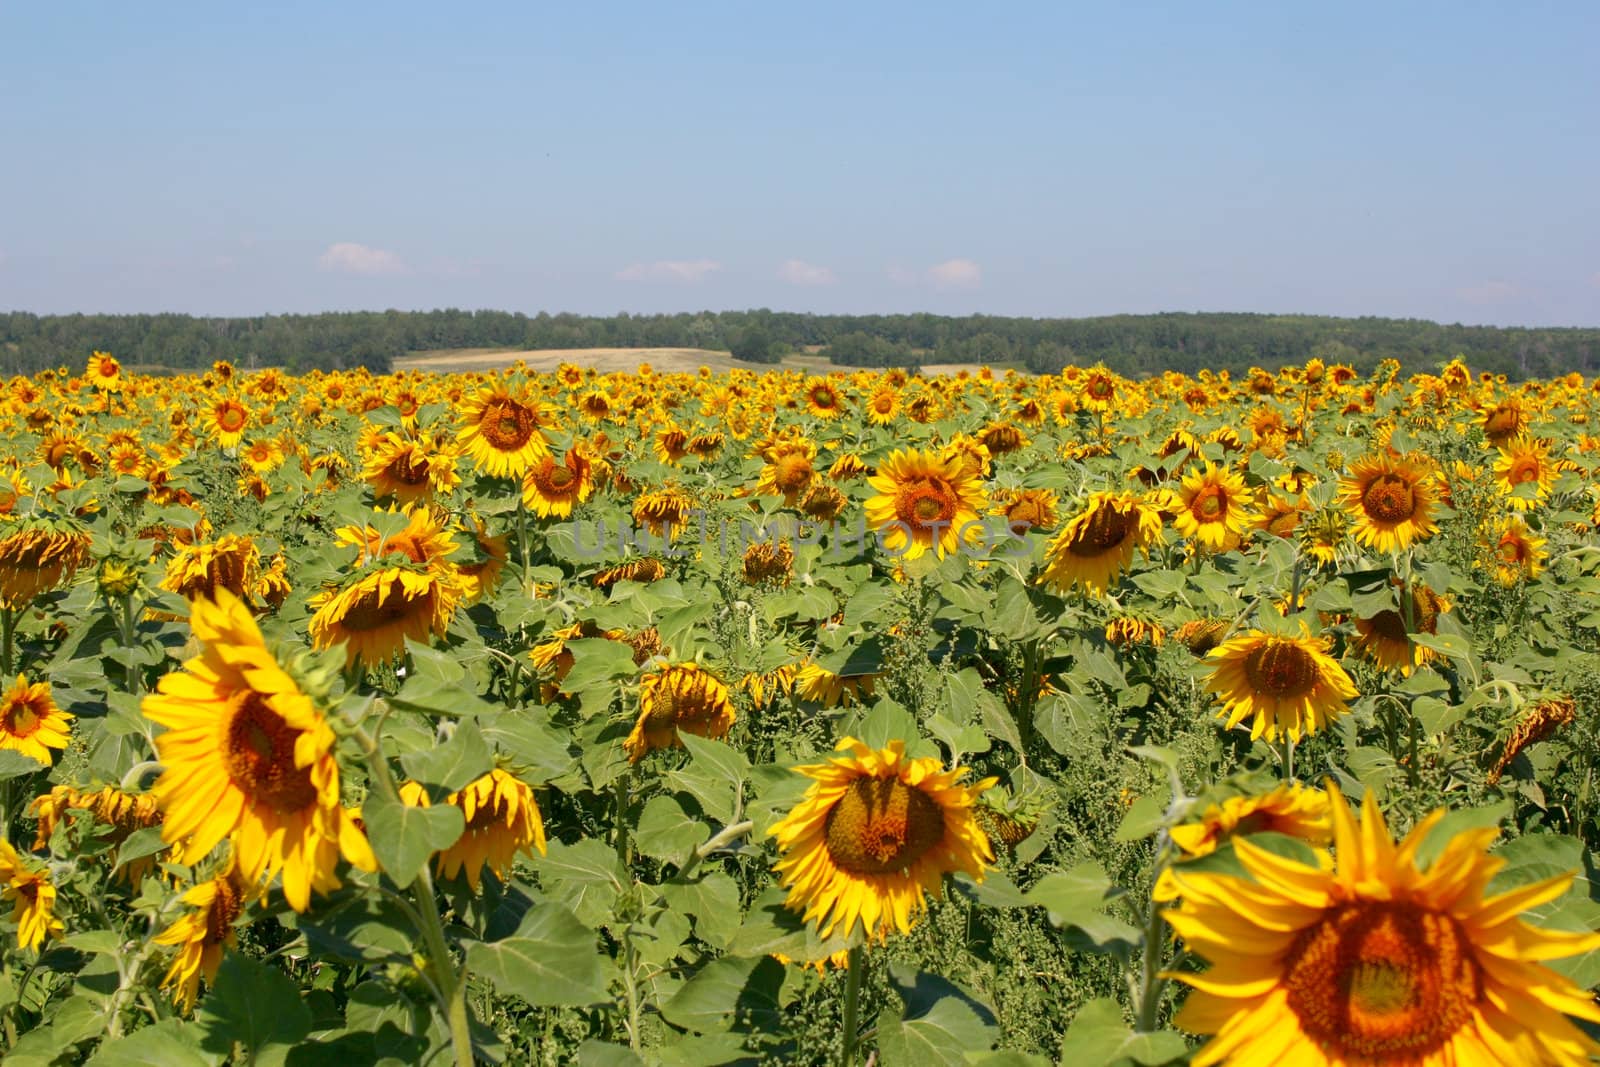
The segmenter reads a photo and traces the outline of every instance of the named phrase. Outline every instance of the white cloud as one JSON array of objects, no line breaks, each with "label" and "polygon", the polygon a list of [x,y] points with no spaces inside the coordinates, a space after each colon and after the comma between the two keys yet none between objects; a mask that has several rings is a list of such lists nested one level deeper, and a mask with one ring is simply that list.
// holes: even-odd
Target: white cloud
[{"label": "white cloud", "polygon": [[779,268],[778,275],[781,280],[799,286],[822,286],[835,284],[837,280],[835,274],[830,268],[814,265],[798,259],[791,259],[784,262]]},{"label": "white cloud", "polygon": [[632,282],[661,282],[694,284],[703,281],[711,274],[721,270],[720,262],[707,259],[693,260],[670,260],[631,264],[614,274],[617,280]]},{"label": "white cloud", "polygon": [[1519,296],[1522,292],[1518,286],[1499,280],[1490,280],[1457,289],[1456,294],[1459,299],[1475,305],[1484,305],[1501,303]]},{"label": "white cloud", "polygon": [[405,273],[405,267],[398,255],[390,251],[372,248],[358,243],[341,242],[330,245],[317,261],[320,270],[365,275],[381,275]]},{"label": "white cloud", "polygon": [[928,268],[927,275],[934,285],[939,287],[954,288],[974,287],[981,283],[982,271],[979,265],[972,260],[961,258],[954,258]]}]

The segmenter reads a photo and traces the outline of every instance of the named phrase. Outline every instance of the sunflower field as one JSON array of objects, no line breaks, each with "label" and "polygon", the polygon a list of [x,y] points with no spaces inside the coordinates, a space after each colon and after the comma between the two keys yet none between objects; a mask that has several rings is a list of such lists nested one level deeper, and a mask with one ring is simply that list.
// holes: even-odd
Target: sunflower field
[{"label": "sunflower field", "polygon": [[804,371],[598,374],[575,366],[450,375],[245,372],[221,362],[204,376],[143,377],[98,352],[83,366],[8,380],[0,394],[0,1056],[9,1067],[63,1064],[793,1064],[1490,1067],[1588,1064],[1600,1057],[1600,781],[1600,382],[1496,380],[1455,361],[1431,374],[1322,365],[1129,381],[1096,367],[1047,376]]}]

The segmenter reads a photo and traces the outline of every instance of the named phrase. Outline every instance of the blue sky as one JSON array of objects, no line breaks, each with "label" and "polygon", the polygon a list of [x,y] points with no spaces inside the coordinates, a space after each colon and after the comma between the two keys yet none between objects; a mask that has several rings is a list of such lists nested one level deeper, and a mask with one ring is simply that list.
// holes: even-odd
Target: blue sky
[{"label": "blue sky", "polygon": [[598,313],[770,307],[790,310],[1070,316],[1183,309],[1368,314],[1507,324],[1600,325],[1600,4],[871,4],[40,4],[0,6],[0,310],[255,313],[365,308],[484,307]]}]

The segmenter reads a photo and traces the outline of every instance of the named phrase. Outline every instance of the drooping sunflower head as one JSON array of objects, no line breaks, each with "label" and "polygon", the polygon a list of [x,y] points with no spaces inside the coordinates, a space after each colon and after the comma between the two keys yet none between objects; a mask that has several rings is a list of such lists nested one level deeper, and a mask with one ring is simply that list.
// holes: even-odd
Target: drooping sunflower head
[{"label": "drooping sunflower head", "polygon": [[0,601],[12,608],[25,606],[38,596],[69,580],[88,561],[91,537],[87,530],[73,518],[34,515],[18,520],[0,520]]},{"label": "drooping sunflower head", "polygon": [[248,535],[228,534],[215,541],[181,545],[169,564],[159,587],[177,594],[187,600],[202,597],[208,600],[215,599],[218,590],[225,590],[237,597],[246,599],[253,595],[258,578],[261,552]]},{"label": "drooping sunflower head", "polygon": [[[466,826],[457,841],[436,855],[438,875],[449,879],[463,874],[472,892],[479,892],[484,869],[490,870],[502,881],[508,881],[517,854],[546,853],[546,834],[533,789],[504,769],[496,768],[443,799],[443,803],[461,810]],[[406,782],[401,789],[401,800],[412,806],[430,806],[427,792],[416,783]]]},{"label": "drooping sunflower head", "polygon": [[879,474],[868,481],[877,494],[866,502],[866,517],[887,551],[910,561],[932,548],[940,558],[957,550],[963,539],[972,541],[981,510],[987,506],[982,485],[955,460],[920,450],[895,451],[879,468]]},{"label": "drooping sunflower head", "polygon": [[651,534],[675,539],[685,531],[695,501],[682,489],[674,485],[668,485],[658,490],[639,494],[633,503],[632,516],[636,523],[643,523]]},{"label": "drooping sunflower head", "polygon": [[696,663],[688,662],[668,666],[645,677],[640,684],[640,713],[633,729],[623,744],[631,762],[637,762],[651,750],[682,745],[678,735],[685,732],[715,739],[725,737],[736,718],[727,687],[719,678]]},{"label": "drooping sunflower head", "polygon": [[1059,521],[1059,499],[1055,491],[1050,489],[1019,489],[1000,494],[997,500],[998,510],[1005,518],[1009,528],[1015,531],[1038,530],[1047,532],[1055,529]]},{"label": "drooping sunflower head", "polygon": [[1091,495],[1084,508],[1066,523],[1047,548],[1046,564],[1038,580],[1062,591],[1078,586],[1099,597],[1131,565],[1136,551],[1147,551],[1149,546],[1160,539],[1162,527],[1161,515],[1158,509],[1134,494],[1098,492]]},{"label": "drooping sunflower head", "polygon": [[[1408,632],[1403,602],[1356,621],[1357,636],[1354,645],[1355,649],[1383,669],[1398,669],[1405,675],[1437,658],[1439,654],[1411,640],[1411,633],[1436,634],[1439,616],[1450,609],[1449,602],[1424,584],[1415,583],[1409,589],[1411,618],[1414,630]],[[1397,596],[1406,597],[1406,591],[1397,590]]]},{"label": "drooping sunflower head", "polygon": [[1489,408],[1483,414],[1482,429],[1490,443],[1498,446],[1523,434],[1529,426],[1528,413],[1522,397],[1510,396]]},{"label": "drooping sunflower head", "polygon": [[230,860],[213,877],[186,890],[181,900],[190,910],[154,938],[155,943],[177,947],[178,952],[162,981],[161,988],[170,990],[174,1002],[180,1012],[186,1013],[192,1009],[202,978],[208,983],[214,982],[226,947],[236,944],[235,924],[246,909],[251,887],[242,884],[234,862]]},{"label": "drooping sunflower head", "polygon": [[1486,896],[1486,888],[1506,861],[1485,851],[1497,835],[1495,828],[1464,829],[1449,838],[1430,866],[1419,861],[1424,839],[1438,830],[1446,811],[1434,811],[1398,843],[1390,836],[1372,790],[1367,791],[1358,822],[1334,783],[1328,785],[1335,865],[1274,855],[1246,840],[1234,841],[1235,855],[1248,877],[1178,868],[1175,875],[1184,905],[1163,914],[1189,950],[1212,965],[1204,974],[1177,976],[1193,987],[1175,1022],[1186,1031],[1215,1035],[1192,1059],[1200,1067],[1229,1063],[1391,1067],[1445,1067],[1452,1064],[1581,1067],[1600,1047],[1566,1017],[1600,1022],[1600,1010],[1584,990],[1542,962],[1600,948],[1600,935],[1535,928],[1520,916],[1568,891],[1571,873]]},{"label": "drooping sunflower head", "polygon": [[794,558],[793,550],[787,542],[776,542],[767,541],[750,544],[743,554],[741,569],[743,580],[750,585],[772,584],[787,585],[791,577]]},{"label": "drooping sunflower head", "polygon": [[1207,655],[1213,671],[1204,684],[1224,705],[1219,715],[1230,729],[1251,717],[1251,738],[1275,741],[1280,731],[1292,740],[1314,733],[1348,711],[1348,701],[1358,694],[1348,674],[1327,652],[1327,642],[1308,636],[1281,636],[1255,630],[1221,643]]},{"label": "drooping sunflower head", "polygon": [[773,443],[763,452],[767,461],[761,472],[754,491],[759,495],[783,496],[786,505],[794,506],[814,484],[817,476],[814,464],[818,449],[812,441],[801,438],[781,440]]},{"label": "drooping sunflower head", "polygon": [[492,383],[464,402],[462,412],[463,424],[456,435],[479,470],[492,477],[519,478],[533,462],[549,451],[545,429],[550,421],[542,404],[522,392],[515,395],[502,383]]},{"label": "drooping sunflower head", "polygon": [[1431,516],[1439,495],[1434,472],[1419,462],[1375,453],[1355,461],[1340,482],[1340,502],[1354,522],[1352,534],[1364,545],[1380,553],[1402,551],[1416,541],[1430,536],[1438,529]]},{"label": "drooping sunflower head", "polygon": [[944,770],[937,758],[908,758],[901,740],[875,750],[850,737],[842,739],[827,762],[796,769],[813,780],[803,800],[767,832],[777,840],[782,856],[774,867],[788,891],[787,906],[817,923],[819,936],[852,936],[858,931],[870,940],[884,941],[891,930],[908,933],[913,922],[926,908],[925,895],[941,896],[943,875],[960,871],[980,881],[994,858],[992,848],[973,811],[975,800],[996,782],[993,778],[962,785],[967,769]]},{"label": "drooping sunflower head", "polygon": [[443,637],[468,588],[456,568],[449,564],[422,564],[406,562],[383,562],[357,570],[342,586],[315,594],[308,603],[314,612],[308,627],[313,644],[319,650],[341,645],[345,650],[347,663],[372,667],[389,662],[404,652],[407,639],[427,644],[432,636]]}]

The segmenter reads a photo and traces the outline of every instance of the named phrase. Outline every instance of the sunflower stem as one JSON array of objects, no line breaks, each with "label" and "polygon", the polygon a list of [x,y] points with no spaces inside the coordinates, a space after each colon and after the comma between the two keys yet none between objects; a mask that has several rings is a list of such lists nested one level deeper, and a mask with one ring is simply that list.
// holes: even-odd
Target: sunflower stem
[{"label": "sunflower stem", "polygon": [[0,609],[0,673],[3,673],[5,680],[10,681],[15,669],[14,656],[15,611],[9,604]]},{"label": "sunflower stem", "polygon": [[519,487],[516,512],[517,534],[521,573],[524,595],[531,598],[534,588],[530,566],[530,548],[527,535],[526,508]]},{"label": "sunflower stem", "polygon": [[1287,784],[1294,782],[1294,740],[1285,733],[1279,752],[1282,781]]},{"label": "sunflower stem", "polygon": [[[132,595],[121,597],[119,625],[121,639],[124,651],[131,651],[135,643],[135,628]],[[133,696],[141,695],[143,679],[142,671],[137,665],[130,662],[126,667],[127,683]]]},{"label": "sunflower stem", "polygon": [[846,982],[844,997],[841,1042],[840,1067],[854,1067],[858,1053],[859,1037],[859,1006],[864,958],[861,946],[857,945],[848,950]]},{"label": "sunflower stem", "polygon": [[1161,965],[1164,947],[1164,931],[1165,923],[1160,906],[1153,898],[1155,889],[1168,862],[1167,856],[1170,840],[1167,831],[1162,830],[1158,838],[1156,847],[1157,861],[1143,936],[1143,947],[1137,1008],[1136,1031],[1143,1033],[1153,1032],[1156,1028],[1157,1016],[1165,984]]}]

